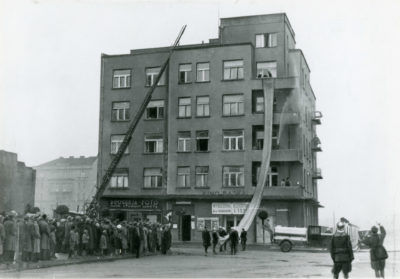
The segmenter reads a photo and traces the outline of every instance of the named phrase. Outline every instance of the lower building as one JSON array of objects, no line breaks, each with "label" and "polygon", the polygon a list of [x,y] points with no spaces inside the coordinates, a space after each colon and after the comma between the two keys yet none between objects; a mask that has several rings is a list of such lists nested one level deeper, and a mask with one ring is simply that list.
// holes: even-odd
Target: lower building
[{"label": "lower building", "polygon": [[17,154],[15,153],[0,150],[0,213],[8,212],[13,210],[20,214],[24,214],[25,209],[28,205],[32,206],[34,205],[35,189],[35,178],[36,174],[35,170],[30,167],[26,167],[23,162],[18,161]]},{"label": "lower building", "polygon": [[90,201],[95,192],[97,169],[97,157],[83,157],[85,156],[75,157],[72,156],[67,158],[61,157],[57,159],[47,162],[35,167],[37,173],[36,184],[35,206],[39,207],[41,211],[51,215],[58,205],[65,205],[72,211],[83,212],[85,207]]}]

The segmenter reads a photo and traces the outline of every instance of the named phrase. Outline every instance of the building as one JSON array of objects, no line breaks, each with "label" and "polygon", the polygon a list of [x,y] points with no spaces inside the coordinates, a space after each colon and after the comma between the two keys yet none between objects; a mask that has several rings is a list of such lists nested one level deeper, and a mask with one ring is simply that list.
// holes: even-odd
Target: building
[{"label": "building", "polygon": [[0,150],[0,214],[4,212],[8,212],[13,210],[20,214],[24,214],[25,209],[27,205],[33,206],[34,202],[35,188],[35,178],[36,174],[35,170],[30,167],[26,167],[23,162],[18,161],[17,154],[15,153]]},{"label": "building", "polygon": [[[121,219],[136,220],[144,219],[165,221],[165,215],[171,213],[173,226],[173,238],[186,241],[201,239],[201,230],[204,225],[230,227],[238,224],[254,192],[261,163],[264,122],[263,77],[272,76],[274,91],[273,147],[267,185],[260,208],[268,212],[270,225],[305,226],[318,223],[318,198],[317,181],[322,177],[317,165],[316,152],[321,151],[319,140],[316,135],[316,125],[321,123],[321,115],[315,108],[315,96],[310,84],[310,71],[302,51],[295,48],[295,34],[285,14],[273,14],[220,19],[219,38],[201,44],[180,46],[174,51],[166,71],[162,77],[123,157],[101,199],[102,209]],[[168,55],[169,47],[131,50],[130,54],[116,55],[102,55],[98,180],[102,177],[119,147],[129,126],[129,122],[134,116]],[[261,220],[257,217],[248,231],[249,242],[262,242]]]},{"label": "building", "polygon": [[39,207],[41,211],[50,214],[55,210],[58,205],[66,205],[72,211],[84,212],[84,207],[91,199],[95,192],[96,187],[97,165],[97,157],[73,157],[64,158],[62,157],[35,167],[37,173],[36,178],[36,183],[35,206]]}]

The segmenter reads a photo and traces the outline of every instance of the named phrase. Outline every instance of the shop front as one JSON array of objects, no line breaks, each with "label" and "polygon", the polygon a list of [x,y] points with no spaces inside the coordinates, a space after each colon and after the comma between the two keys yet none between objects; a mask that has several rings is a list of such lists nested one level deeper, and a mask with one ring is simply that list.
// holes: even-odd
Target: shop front
[{"label": "shop front", "polygon": [[233,203],[225,202],[215,202],[211,203],[212,215],[216,215],[220,216],[221,223],[220,226],[222,226],[226,228],[226,229],[237,226],[240,222],[244,214],[249,203],[241,202],[231,202]]},{"label": "shop front", "polygon": [[156,199],[143,199],[137,198],[128,199],[110,198],[103,201],[103,208],[107,209],[111,218],[122,220],[137,222],[138,221],[149,221],[153,223],[162,221],[163,213],[163,208],[164,202]]}]

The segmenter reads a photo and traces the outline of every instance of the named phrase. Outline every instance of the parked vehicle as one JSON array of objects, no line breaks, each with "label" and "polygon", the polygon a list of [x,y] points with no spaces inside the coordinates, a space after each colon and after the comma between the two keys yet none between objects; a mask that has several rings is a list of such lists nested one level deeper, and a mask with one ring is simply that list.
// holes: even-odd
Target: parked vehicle
[{"label": "parked vehicle", "polygon": [[[274,236],[274,243],[280,246],[281,252],[288,252],[292,250],[293,246],[311,247],[318,248],[327,249],[333,235],[333,230],[326,230],[321,226],[315,226],[311,225],[306,228],[300,227],[290,227],[276,226]],[[345,231],[350,237],[354,251],[355,250],[359,249],[359,228],[351,223],[345,223]]]}]

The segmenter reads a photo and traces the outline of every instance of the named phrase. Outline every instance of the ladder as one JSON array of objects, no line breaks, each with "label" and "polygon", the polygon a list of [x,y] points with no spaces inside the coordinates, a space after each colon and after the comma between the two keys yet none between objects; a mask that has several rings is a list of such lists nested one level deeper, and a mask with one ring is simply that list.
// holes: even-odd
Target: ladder
[{"label": "ladder", "polygon": [[124,153],[132,138],[134,132],[138,123],[151,99],[152,94],[154,91],[161,77],[168,65],[173,52],[177,47],[182,36],[186,28],[185,24],[181,29],[175,41],[171,47],[168,56],[155,80],[153,84],[146,94],[143,101],[136,114],[132,120],[126,133],[123,141],[114,157],[101,180],[100,184],[97,188],[97,190],[86,212],[93,217],[98,215],[99,211],[100,199],[106,188],[116,168]]}]

